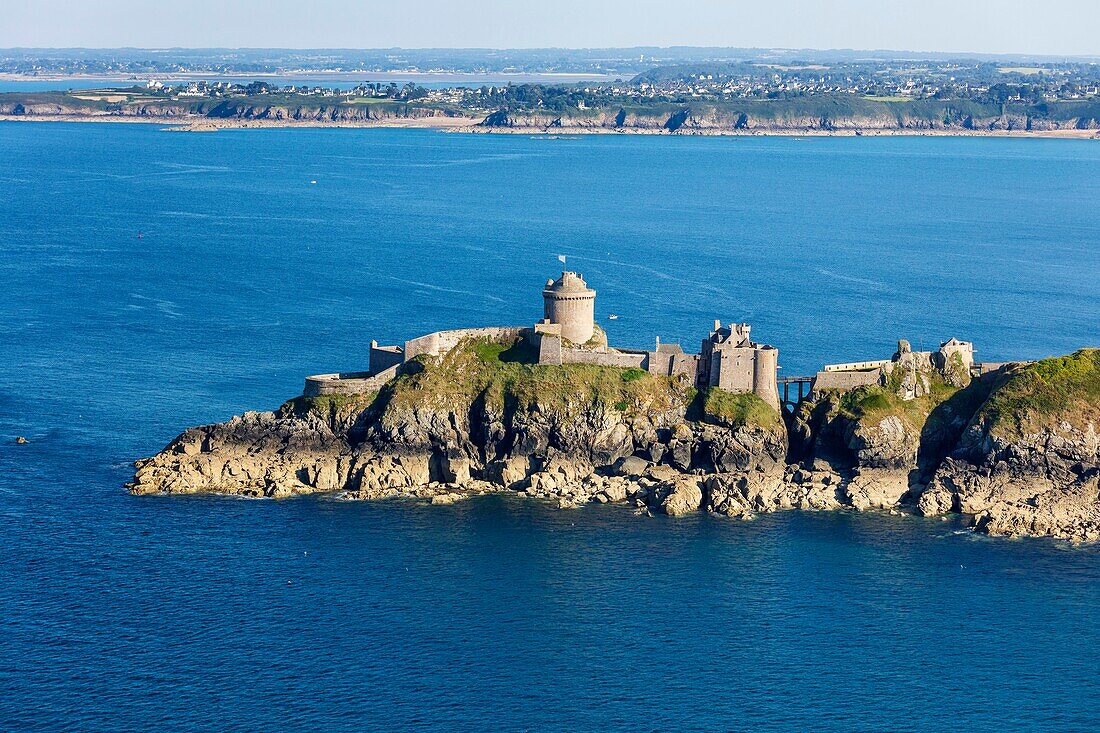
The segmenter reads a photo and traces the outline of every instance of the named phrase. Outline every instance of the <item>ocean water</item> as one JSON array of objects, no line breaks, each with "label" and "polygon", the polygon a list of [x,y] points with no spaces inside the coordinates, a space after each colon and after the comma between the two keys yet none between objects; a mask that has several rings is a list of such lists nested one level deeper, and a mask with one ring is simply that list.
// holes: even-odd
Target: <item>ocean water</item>
[{"label": "ocean water", "polygon": [[852,513],[782,513],[744,522],[707,517],[641,518],[618,506],[564,512],[497,497],[456,505],[131,497],[123,489],[133,459],[153,454],[183,428],[278,404],[300,391],[304,374],[364,368],[369,339],[392,343],[436,328],[531,322],[540,315],[540,287],[563,253],[597,290],[597,315],[615,343],[645,347],[656,336],[694,348],[714,318],[751,322],[757,339],[777,345],[785,375],[810,373],[826,361],[888,357],[900,336],[927,347],[951,336],[973,339],[982,359],[1036,358],[1100,342],[1100,144],[1086,141],[928,138],[812,139],[593,137],[561,140],[403,130],[254,130],[182,135],[150,125],[0,123],[0,731],[498,730],[1089,731],[1099,720],[1100,548],[976,537],[956,522]]}]

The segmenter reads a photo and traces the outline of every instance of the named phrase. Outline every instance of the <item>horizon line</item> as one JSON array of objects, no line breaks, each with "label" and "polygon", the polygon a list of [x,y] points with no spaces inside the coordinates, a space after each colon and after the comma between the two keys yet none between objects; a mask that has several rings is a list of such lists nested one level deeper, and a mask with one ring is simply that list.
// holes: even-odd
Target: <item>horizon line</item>
[{"label": "horizon line", "polygon": [[0,47],[0,53],[12,52],[21,53],[36,51],[60,52],[65,51],[139,51],[153,53],[167,53],[185,51],[253,51],[316,52],[450,51],[505,52],[558,51],[567,52],[600,51],[660,51],[683,50],[721,52],[804,53],[839,53],[898,54],[888,60],[922,59],[931,56],[951,58],[979,57],[1013,59],[1021,58],[1079,60],[1094,63],[1100,62],[1100,54],[966,51],[906,50],[883,48],[747,46],[726,46],[674,44],[669,45],[597,46],[524,46],[502,47],[476,46],[376,46],[369,47],[275,46],[20,46]]}]

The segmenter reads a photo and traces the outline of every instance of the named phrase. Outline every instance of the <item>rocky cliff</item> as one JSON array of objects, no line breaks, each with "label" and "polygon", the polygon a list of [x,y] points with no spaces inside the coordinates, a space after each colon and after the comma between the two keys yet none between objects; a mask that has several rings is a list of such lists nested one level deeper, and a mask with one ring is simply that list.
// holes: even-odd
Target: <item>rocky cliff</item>
[{"label": "rocky cliff", "polygon": [[[1100,539],[1100,501],[1096,495],[1100,460],[1096,429],[1100,416],[1100,350],[1087,350],[1066,358],[1011,368],[970,383],[933,364],[900,366],[879,385],[842,393],[823,393],[801,404],[787,427],[780,415],[754,396],[695,390],[688,381],[655,376],[641,370],[578,365],[542,366],[531,364],[522,343],[468,342],[443,357],[418,357],[376,395],[296,398],[274,412],[248,413],[224,423],[186,430],[155,457],[137,462],[132,493],[218,493],[275,498],[328,491],[348,500],[407,496],[444,504],[486,492],[513,492],[571,507],[590,502],[628,502],[639,511],[675,515],[701,510],[738,517],[784,509],[906,509],[928,515],[959,511],[973,516],[978,530],[1000,534],[1036,534],[1083,540]],[[1051,373],[1048,362],[1064,364]]]},{"label": "rocky cliff", "polygon": [[[463,111],[393,102],[364,105],[342,104],[338,102],[254,101],[247,99],[179,101],[166,100],[114,103],[83,99],[73,95],[49,93],[35,94],[0,94],[0,115],[27,118],[42,117],[107,118],[111,117],[172,120],[195,119],[275,122],[348,123],[365,123],[399,120],[464,117]],[[469,119],[472,124],[484,116]]]},{"label": "rocky cliff", "polygon": [[936,469],[916,506],[925,516],[955,511],[973,515],[976,527],[992,534],[1015,535],[1045,535],[1078,540],[1100,540],[1100,383],[1100,349],[1086,349],[1069,356],[1011,367],[994,377],[987,398],[978,406],[949,455]]},{"label": "rocky cliff", "polygon": [[649,105],[554,112],[544,110],[502,109],[487,115],[480,125],[483,129],[558,130],[590,131],[599,130],[708,134],[727,132],[855,132],[866,131],[911,132],[955,131],[970,132],[1033,132],[1063,130],[1100,130],[1100,109],[1088,104],[1032,105],[985,105],[963,100],[922,100],[898,102],[873,101],[857,97],[825,97],[783,100],[737,100],[721,103],[702,102],[685,104],[654,103]]},{"label": "rocky cliff", "polygon": [[1035,104],[1013,103],[1002,105],[980,103],[970,100],[941,100],[933,99],[886,101],[851,95],[823,95],[774,100],[762,99],[645,103],[553,111],[540,107],[505,108],[489,112],[447,104],[391,101],[353,103],[331,98],[273,95],[193,99],[164,99],[130,94],[106,95],[54,92],[34,93],[0,93],[0,116],[23,117],[123,118],[222,123],[378,124],[433,120],[441,126],[452,120],[481,131],[547,131],[703,134],[791,132],[1007,132],[1100,131],[1100,105],[1090,101],[1064,101]]}]

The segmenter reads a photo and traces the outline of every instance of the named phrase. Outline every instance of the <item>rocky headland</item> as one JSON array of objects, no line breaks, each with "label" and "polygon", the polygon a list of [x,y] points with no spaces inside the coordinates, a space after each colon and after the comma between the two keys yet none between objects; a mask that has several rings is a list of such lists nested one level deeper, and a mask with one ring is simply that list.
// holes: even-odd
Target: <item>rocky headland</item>
[{"label": "rocky headland", "polygon": [[268,95],[193,99],[152,97],[126,92],[108,93],[59,92],[0,93],[0,120],[159,122],[171,124],[174,129],[203,131],[231,127],[430,127],[467,132],[533,134],[818,135],[1011,135],[1092,139],[1100,135],[1100,109],[1091,102],[1062,102],[1037,105],[989,105],[960,100],[877,101],[855,97],[830,95],[795,100],[744,100],[740,101],[611,105],[554,111],[541,108],[503,107],[495,110],[413,101],[373,101],[369,104],[343,102],[338,99]]},{"label": "rocky headland", "polygon": [[959,513],[969,517],[975,530],[991,534],[1048,536],[1075,541],[1100,540],[1100,348],[1028,364],[1011,364],[979,378],[919,354],[904,354],[878,384],[815,392],[785,417],[754,395],[695,388],[689,380],[629,369],[581,364],[537,365],[526,356],[523,342],[467,340],[448,353],[411,359],[376,394],[297,397],[273,412],[250,412],[224,423],[187,429],[156,456],[138,462],[130,490],[135,494],[211,493],[280,498],[323,492],[351,501],[407,497],[443,504],[490,492],[507,492],[571,508],[590,503],[628,503],[640,513],[678,515],[699,511],[744,518],[775,510],[883,510],[933,516]]}]

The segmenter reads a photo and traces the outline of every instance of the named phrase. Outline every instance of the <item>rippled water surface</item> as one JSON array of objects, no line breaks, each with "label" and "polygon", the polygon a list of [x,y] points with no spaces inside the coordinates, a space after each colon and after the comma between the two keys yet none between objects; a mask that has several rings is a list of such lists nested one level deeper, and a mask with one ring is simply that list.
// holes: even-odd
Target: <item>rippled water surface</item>
[{"label": "rippled water surface", "polygon": [[1089,142],[981,139],[707,139],[612,137],[554,140],[393,130],[282,130],[179,134],[144,125],[10,124],[0,131],[0,730],[560,730],[719,729],[793,731],[1095,730],[1099,717],[1100,549],[975,537],[956,523],[884,515],[786,513],[744,522],[706,517],[642,519],[617,506],[563,512],[496,497],[455,505],[129,497],[121,488],[133,459],[156,451],[184,427],[276,405],[299,391],[304,374],[363,367],[368,340],[397,341],[439,327],[530,322],[540,314],[539,287],[565,253],[598,290],[597,310],[614,342],[643,347],[656,335],[693,347],[714,317],[750,321],[758,338],[778,345],[785,374],[808,373],[825,361],[888,355],[899,336],[927,346],[951,335],[974,339],[984,359],[1033,358],[1100,343],[1100,146]]}]

